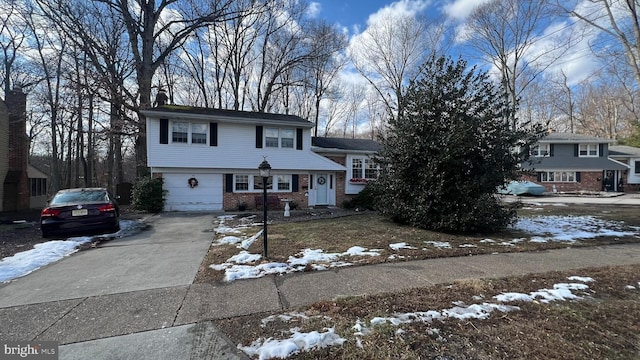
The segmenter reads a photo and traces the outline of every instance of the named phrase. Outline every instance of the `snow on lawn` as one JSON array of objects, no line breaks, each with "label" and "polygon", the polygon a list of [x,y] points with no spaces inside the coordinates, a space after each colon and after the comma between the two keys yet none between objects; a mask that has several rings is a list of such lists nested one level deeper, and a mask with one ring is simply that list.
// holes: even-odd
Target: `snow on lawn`
[{"label": "snow on lawn", "polygon": [[[241,224],[237,227],[231,227],[226,225],[227,220],[233,219],[234,215],[218,216],[219,222],[215,230],[221,237],[213,241],[212,246],[225,245],[234,245],[242,251],[223,263],[209,265],[212,269],[225,272],[225,281],[232,281],[240,279],[258,278],[271,274],[282,274],[303,271],[310,269],[321,270],[354,265],[346,259],[352,256],[379,256],[382,249],[369,249],[359,246],[354,246],[342,253],[327,253],[322,249],[303,249],[283,263],[275,262],[262,263],[258,264],[263,258],[258,254],[252,254],[246,251],[262,234],[262,230],[248,237],[244,235],[252,230],[256,226],[262,226],[253,222],[253,217],[240,218]],[[590,239],[600,236],[627,236],[638,235],[638,228],[625,227],[622,223],[601,220],[590,216],[539,216],[541,217],[520,218],[512,228],[532,235],[528,238],[524,237],[498,242],[491,239],[482,239],[479,243],[501,246],[514,246],[518,243],[529,241],[534,242],[559,241],[575,241],[581,239]],[[406,242],[391,243],[388,247],[393,251],[398,251],[404,249],[417,250]],[[449,242],[431,241],[424,241],[425,244],[435,248],[448,249],[453,248]],[[458,248],[476,248],[477,244],[461,244]],[[387,257],[392,260],[404,257],[395,253]],[[425,247],[422,251],[429,251],[430,247]]]},{"label": "snow on lawn", "polygon": [[[3,258],[0,262],[0,282],[6,282],[16,278],[24,276],[40,268],[63,258],[78,251],[78,247],[95,239],[96,237],[84,236],[82,237],[74,237],[63,240],[55,240],[42,243],[36,244],[33,249],[18,253],[10,257]],[[142,228],[140,221],[122,220],[120,223],[121,230],[114,234],[100,235],[97,237],[104,237],[108,236],[121,237],[131,234],[136,228]]]},{"label": "snow on lawn", "polygon": [[[449,319],[456,319],[460,320],[477,319],[481,320],[489,318],[493,312],[509,312],[521,310],[519,306],[504,304],[512,302],[530,302],[541,297],[541,302],[546,303],[553,301],[578,300],[583,298],[575,294],[571,291],[580,291],[584,294],[589,289],[588,285],[581,283],[561,283],[553,285],[553,289],[541,289],[528,294],[512,292],[502,293],[493,297],[498,303],[486,303],[466,305],[463,301],[455,301],[452,308],[402,313],[398,313],[388,317],[375,317],[369,320],[369,327],[365,321],[358,319],[352,328],[357,346],[362,347],[361,338],[370,335],[375,327],[387,323],[398,327],[405,323],[420,322],[431,324],[435,321],[443,322]],[[266,339],[260,338],[252,342],[251,346],[242,346],[240,343],[237,347],[251,357],[256,356],[260,359],[285,358],[297,353],[330,346],[340,346],[347,340],[335,333],[335,327],[323,328],[323,332],[313,331],[305,333],[299,332],[299,328],[295,327],[289,330],[292,335],[288,338],[279,340],[271,338]],[[310,318],[300,312],[280,315],[272,315],[262,320],[263,327],[269,322],[278,319],[284,322],[294,320],[298,321]],[[593,278],[573,276],[567,279],[572,281],[593,282]],[[404,330],[398,328],[397,334],[403,334]],[[438,333],[439,329],[429,329],[434,333]],[[324,320],[331,320],[331,317],[323,316]]]}]

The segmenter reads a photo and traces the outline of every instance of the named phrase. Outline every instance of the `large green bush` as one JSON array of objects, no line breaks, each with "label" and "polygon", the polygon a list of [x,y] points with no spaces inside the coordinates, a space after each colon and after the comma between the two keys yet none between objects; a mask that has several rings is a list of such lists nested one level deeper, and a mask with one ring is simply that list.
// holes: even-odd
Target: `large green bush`
[{"label": "large green bush", "polygon": [[529,156],[526,149],[538,139],[542,132],[540,127],[532,126],[515,130],[510,127],[511,114],[502,89],[491,81],[487,73],[467,70],[465,61],[456,62],[444,58],[432,59],[423,66],[417,79],[408,86],[401,102],[401,110],[396,118],[390,119],[386,136],[382,141],[384,146],[377,159],[381,166],[381,176],[373,183],[377,209],[383,214],[398,222],[432,230],[455,233],[492,232],[499,230],[515,220],[515,210],[502,202],[495,194],[498,187],[520,176],[519,164]]},{"label": "large green bush", "polygon": [[132,193],[132,203],[135,209],[151,213],[158,213],[162,211],[164,207],[165,201],[166,190],[163,189],[163,178],[154,178],[146,177],[139,180],[134,186]]},{"label": "large green bush", "polygon": [[364,189],[353,198],[344,202],[342,207],[349,209],[354,209],[358,208],[362,209],[375,210],[375,198],[373,192],[373,187],[369,184],[367,184]]}]

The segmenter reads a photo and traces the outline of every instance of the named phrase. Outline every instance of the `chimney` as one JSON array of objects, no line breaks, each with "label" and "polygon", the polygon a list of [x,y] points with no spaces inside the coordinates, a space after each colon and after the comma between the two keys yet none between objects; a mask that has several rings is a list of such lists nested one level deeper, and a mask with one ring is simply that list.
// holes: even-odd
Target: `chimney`
[{"label": "chimney", "polygon": [[28,154],[28,142],[26,128],[26,95],[20,86],[14,86],[13,90],[9,91],[6,95],[5,103],[8,111],[9,129],[9,134],[8,171],[4,183],[5,187],[4,208],[5,211],[18,211],[30,209],[30,192],[29,179],[27,174]]}]

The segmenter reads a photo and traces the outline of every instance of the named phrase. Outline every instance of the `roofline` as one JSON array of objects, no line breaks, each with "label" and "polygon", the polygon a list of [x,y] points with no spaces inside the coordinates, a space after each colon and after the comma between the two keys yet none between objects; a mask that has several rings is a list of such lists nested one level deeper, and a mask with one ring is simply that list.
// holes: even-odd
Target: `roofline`
[{"label": "roofline", "polygon": [[327,148],[315,146],[312,146],[311,149],[313,152],[320,153],[346,154],[359,154],[372,155],[377,153],[377,151],[363,150],[352,150],[333,148]]},{"label": "roofline", "polygon": [[300,121],[286,121],[274,119],[256,118],[252,118],[241,116],[242,112],[238,112],[239,116],[220,115],[210,114],[199,114],[186,112],[152,110],[148,109],[139,111],[148,118],[164,118],[176,120],[195,120],[210,121],[214,120],[222,122],[241,124],[263,124],[276,125],[291,126],[307,128],[313,128],[314,124],[306,120]]},{"label": "roofline", "polygon": [[614,140],[604,139],[551,139],[547,139],[543,138],[538,141],[538,143],[552,143],[554,144],[561,143],[578,144],[591,143],[595,144],[606,143],[610,144],[615,142]]}]

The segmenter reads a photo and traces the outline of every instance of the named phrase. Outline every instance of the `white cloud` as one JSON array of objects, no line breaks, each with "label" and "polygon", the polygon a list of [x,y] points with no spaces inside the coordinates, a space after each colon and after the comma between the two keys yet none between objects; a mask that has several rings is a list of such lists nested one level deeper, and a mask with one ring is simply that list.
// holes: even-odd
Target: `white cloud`
[{"label": "white cloud", "polygon": [[414,16],[426,10],[431,3],[431,1],[419,0],[415,1],[409,0],[402,0],[390,4],[378,10],[377,12],[370,15],[367,21],[367,26],[370,27],[385,23],[392,19],[400,17],[409,17]]},{"label": "white cloud", "polygon": [[443,7],[443,12],[451,19],[459,21],[464,21],[476,7],[483,4],[491,0],[456,0],[444,6]]},{"label": "white cloud", "polygon": [[320,13],[321,13],[322,9],[322,7],[320,3],[316,2],[311,2],[307,8],[306,13],[307,16],[311,18],[317,18]]}]

